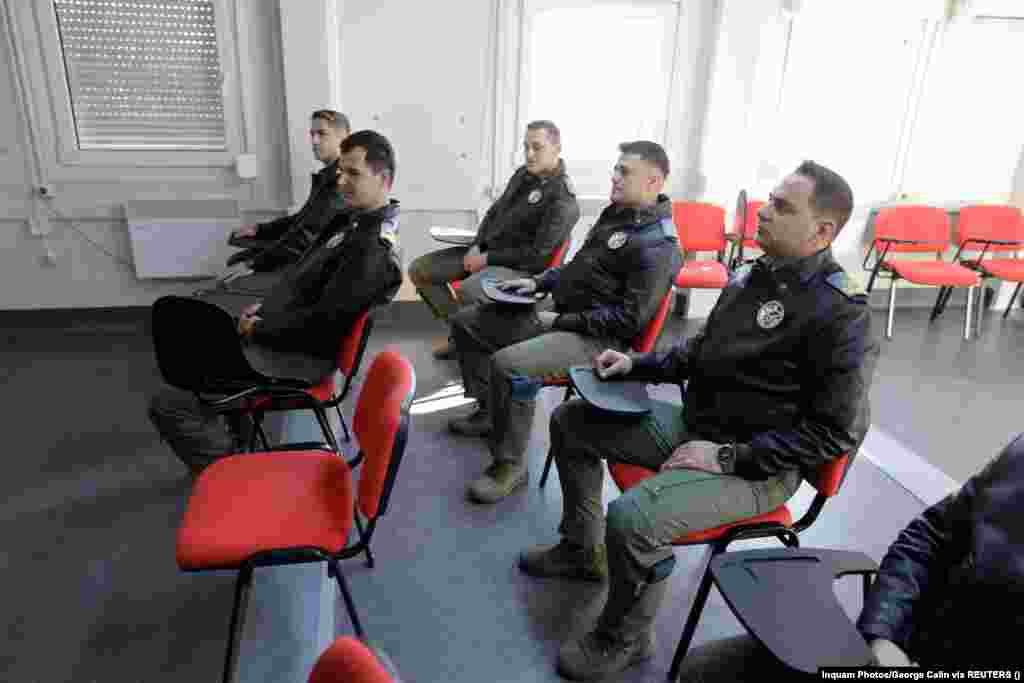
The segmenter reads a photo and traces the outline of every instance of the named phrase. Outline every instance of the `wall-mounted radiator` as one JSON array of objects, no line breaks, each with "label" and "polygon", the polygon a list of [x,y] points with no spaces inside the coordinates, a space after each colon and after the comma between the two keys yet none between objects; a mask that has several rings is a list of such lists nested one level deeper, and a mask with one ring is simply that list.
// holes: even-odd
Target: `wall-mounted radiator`
[{"label": "wall-mounted radiator", "polygon": [[241,225],[238,204],[233,200],[160,200],[127,202],[124,206],[136,274],[138,279],[212,277],[225,270],[227,258],[237,250],[226,243],[230,233]]}]

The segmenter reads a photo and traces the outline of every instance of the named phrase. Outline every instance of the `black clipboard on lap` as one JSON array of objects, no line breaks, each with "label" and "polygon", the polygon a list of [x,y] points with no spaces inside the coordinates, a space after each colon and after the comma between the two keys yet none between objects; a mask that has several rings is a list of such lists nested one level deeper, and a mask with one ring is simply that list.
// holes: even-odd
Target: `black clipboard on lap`
[{"label": "black clipboard on lap", "polygon": [[624,415],[643,415],[651,412],[651,400],[647,390],[647,382],[614,378],[602,381],[591,366],[577,366],[569,369],[569,380],[576,392],[591,405],[607,412]]}]

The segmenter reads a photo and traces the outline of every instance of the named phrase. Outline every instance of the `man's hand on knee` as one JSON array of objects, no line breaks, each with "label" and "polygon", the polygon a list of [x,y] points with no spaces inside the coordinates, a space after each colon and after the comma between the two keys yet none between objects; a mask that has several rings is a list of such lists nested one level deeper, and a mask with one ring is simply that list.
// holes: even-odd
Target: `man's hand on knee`
[{"label": "man's hand on knee", "polygon": [[468,273],[475,273],[487,266],[487,256],[481,253],[478,247],[475,245],[467,251],[463,258],[463,266]]},{"label": "man's hand on knee", "polygon": [[692,469],[719,474],[724,473],[718,459],[718,454],[721,444],[708,441],[694,440],[678,446],[668,460],[662,464],[659,471],[663,472],[676,469]]},{"label": "man's hand on knee", "polygon": [[628,355],[608,348],[596,357],[594,363],[594,368],[601,380],[620,375],[627,375],[632,369],[632,360]]}]

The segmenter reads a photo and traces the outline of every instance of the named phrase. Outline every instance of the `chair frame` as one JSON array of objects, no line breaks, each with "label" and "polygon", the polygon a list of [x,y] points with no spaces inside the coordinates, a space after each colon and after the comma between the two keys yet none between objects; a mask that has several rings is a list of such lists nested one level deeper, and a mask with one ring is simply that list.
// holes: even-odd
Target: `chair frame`
[{"label": "chair frame", "polygon": [[[351,436],[340,406],[349,393],[355,377],[358,373],[368,345],[368,341],[374,325],[376,309],[372,308],[360,315],[360,320],[364,320],[362,328],[357,344],[353,363],[349,373],[342,372],[344,378],[341,390],[335,389],[331,398],[323,402],[310,395],[320,408],[312,408],[323,433],[332,449],[338,450],[337,439],[326,415],[326,409],[334,408],[337,414],[344,433],[344,442],[351,442]],[[266,450],[270,445],[262,425],[263,419],[266,412],[291,409],[290,407],[276,408],[272,405],[267,409],[253,410],[251,416],[254,423],[254,431],[248,449],[253,451],[257,446],[257,438]],[[317,447],[319,443],[305,442],[294,446]],[[273,387],[265,387],[267,396],[273,396]],[[347,335],[342,341],[342,347],[348,342],[351,336]],[[335,373],[341,372],[341,368],[337,366]],[[313,387],[302,387],[307,390]]]},{"label": "chair frame", "polygon": [[[869,295],[873,288],[875,281],[879,275],[883,275],[890,279],[889,296],[886,329],[886,338],[891,340],[894,321],[894,312],[896,284],[902,277],[890,267],[884,264],[885,259],[893,245],[900,244],[913,244],[922,245],[933,244],[937,246],[944,246],[947,242],[931,242],[927,241],[876,237],[872,241],[862,264],[863,269],[872,271],[866,288]],[[969,340],[973,308],[974,292],[978,285],[966,287],[967,291],[963,336],[964,340]],[[953,286],[940,286],[940,298],[944,289],[951,290],[946,295],[941,308],[936,304],[932,311],[930,322],[935,320],[941,311],[952,292]],[[874,265],[870,267],[868,265],[872,252],[876,250],[876,243],[884,243],[884,247],[878,255]],[[938,250],[935,253],[937,261],[945,263],[942,258],[942,251]]]},{"label": "chair frame", "polygon": [[[238,570],[235,588],[223,678],[224,683],[233,681],[236,670],[242,623],[247,607],[254,569],[260,567],[319,562],[327,562],[328,575],[336,580],[357,636],[365,640],[365,634],[349,588],[338,563],[342,560],[365,554],[367,566],[372,568],[376,564],[369,546],[379,518],[386,513],[390,497],[407,444],[410,419],[410,409],[416,386],[415,372],[411,365],[412,385],[400,408],[400,416],[388,468],[376,515],[363,526],[358,507],[358,495],[353,495],[354,512],[353,521],[358,533],[358,541],[333,553],[318,547],[296,547],[270,550],[252,555],[239,565],[209,566],[184,570],[190,572],[232,569]],[[304,391],[280,390],[281,397],[320,405],[319,401]],[[321,449],[343,459],[352,471],[366,459],[362,448],[355,457],[347,460],[337,448]],[[224,405],[229,400],[241,400],[254,394],[261,387],[253,387],[216,402]],[[296,451],[301,443],[268,448],[265,452]]]},{"label": "chair frame", "polygon": [[[673,541],[672,547],[707,546],[708,550],[704,561],[705,565],[681,637],[674,654],[668,677],[668,681],[675,681],[678,677],[682,662],[689,648],[712,585],[710,566],[711,560],[725,552],[729,545],[737,541],[776,537],[785,547],[800,547],[799,535],[815,522],[829,498],[838,494],[854,460],[855,454],[843,454],[817,469],[819,474],[843,461],[841,474],[832,495],[822,493],[819,487],[820,479],[815,484],[816,494],[808,508],[801,517],[790,525],[774,522],[764,522],[744,523],[742,519],[710,529],[701,530],[694,533],[703,535],[725,527],[715,538],[688,541]],[[788,508],[786,503],[779,507]],[[613,473],[613,480],[619,485]],[[608,463],[613,468],[616,463]]]},{"label": "chair frame", "polygon": [[[665,309],[662,324],[658,330],[649,349],[635,349],[639,352],[653,351],[661,337],[664,330],[664,323],[668,317],[675,294],[675,288],[671,286],[659,304],[654,316],[648,325],[658,320],[662,313],[662,309]],[[565,387],[563,403],[571,399],[575,391],[567,376],[558,375],[543,378],[542,388],[553,387]],[[549,452],[539,483],[539,488],[544,489],[555,456]],[[637,339],[643,338],[646,334],[646,329]]]},{"label": "chair frame", "polygon": [[[983,259],[991,246],[1017,246],[1024,250],[1024,242],[1013,240],[1004,240],[972,238],[961,241],[953,261],[979,273],[982,284],[978,287],[979,293],[978,310],[976,316],[975,335],[980,335],[984,309],[981,299],[981,293],[984,288],[984,284],[987,279],[997,278],[985,269]],[[936,299],[931,318],[933,320],[944,311],[946,305],[952,293],[952,287],[942,287]],[[962,251],[976,251],[967,246],[972,243],[982,245],[981,252],[976,259],[961,259]],[[1018,281],[1009,302],[1002,316],[1003,320],[1007,317],[1024,283]]]}]

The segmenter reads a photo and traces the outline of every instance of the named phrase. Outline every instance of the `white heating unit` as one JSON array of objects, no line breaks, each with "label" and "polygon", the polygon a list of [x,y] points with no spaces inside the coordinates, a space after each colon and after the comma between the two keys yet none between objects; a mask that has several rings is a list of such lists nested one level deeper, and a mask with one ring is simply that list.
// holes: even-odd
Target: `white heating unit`
[{"label": "white heating unit", "polygon": [[126,202],[124,206],[136,274],[139,279],[211,277],[225,271],[227,258],[237,250],[226,243],[230,233],[241,225],[238,203],[234,199],[219,200],[159,200]]}]

